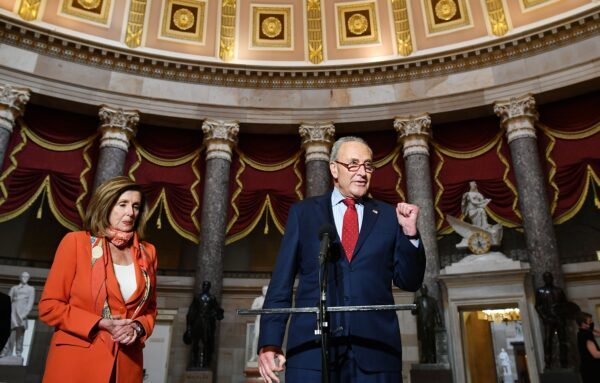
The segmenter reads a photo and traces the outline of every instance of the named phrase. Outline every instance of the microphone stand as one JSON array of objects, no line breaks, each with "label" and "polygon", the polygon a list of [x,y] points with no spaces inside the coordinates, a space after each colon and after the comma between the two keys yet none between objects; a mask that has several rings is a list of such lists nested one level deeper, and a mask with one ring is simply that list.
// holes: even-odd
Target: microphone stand
[{"label": "microphone stand", "polygon": [[321,383],[329,383],[329,371],[328,367],[329,357],[329,349],[328,345],[329,339],[329,334],[330,330],[328,321],[327,298],[328,262],[330,247],[330,241],[328,233],[324,233],[322,241],[326,241],[326,250],[321,252],[319,259],[320,266],[319,269],[319,278],[320,296],[317,315],[317,328],[315,331],[315,335],[320,335],[321,339],[321,358],[322,363]]}]

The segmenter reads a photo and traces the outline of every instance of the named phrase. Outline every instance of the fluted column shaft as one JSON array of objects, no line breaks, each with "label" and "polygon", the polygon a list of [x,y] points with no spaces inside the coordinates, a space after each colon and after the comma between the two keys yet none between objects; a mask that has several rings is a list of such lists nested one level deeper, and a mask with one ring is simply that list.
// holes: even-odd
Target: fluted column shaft
[{"label": "fluted column shaft", "polygon": [[30,92],[28,89],[20,88],[15,88],[9,85],[0,85],[0,170],[2,167],[7,149],[17,118],[23,115],[27,103],[30,97]]},{"label": "fluted column shaft", "polygon": [[436,235],[435,214],[431,178],[429,151],[429,141],[431,137],[431,119],[428,113],[416,116],[399,117],[394,120],[394,127],[397,131],[402,144],[408,194],[408,201],[420,207],[417,225],[426,254],[426,266],[424,282],[428,287],[431,296],[435,297],[437,301],[441,302],[441,296],[439,287],[437,283],[440,268]]},{"label": "fluted column shaft", "polygon": [[302,123],[299,129],[299,133],[302,139],[302,146],[305,152],[306,174],[306,191],[307,197],[321,195],[327,192],[331,187],[331,179],[329,167],[329,157],[335,133],[335,128],[332,122],[314,122],[312,123]]},{"label": "fluted column shaft", "polygon": [[206,164],[204,190],[201,217],[200,244],[196,270],[195,293],[201,293],[203,280],[211,282],[211,292],[220,302],[222,293],[222,283],[223,265],[222,256],[224,250],[231,161],[233,148],[237,143],[237,135],[239,131],[239,126],[237,122],[229,121],[206,120],[202,127],[206,149]]},{"label": "fluted column shaft", "polygon": [[543,285],[542,274],[547,271],[552,273],[557,285],[564,286],[564,282],[556,242],[555,233],[550,212],[545,179],[542,170],[536,138],[535,126],[538,116],[535,106],[535,100],[530,94],[519,98],[494,102],[494,110],[501,120],[501,126],[505,131],[511,154],[517,185],[519,204],[522,216],[527,248],[535,287]]},{"label": "fluted column shaft", "polygon": [[104,182],[114,177],[123,175],[126,156],[130,145],[130,141],[135,135],[137,131],[137,124],[139,121],[139,112],[135,110],[125,110],[118,108],[113,108],[106,106],[102,106],[99,111],[100,124],[99,129],[101,134],[99,155],[94,182],[94,190]]}]

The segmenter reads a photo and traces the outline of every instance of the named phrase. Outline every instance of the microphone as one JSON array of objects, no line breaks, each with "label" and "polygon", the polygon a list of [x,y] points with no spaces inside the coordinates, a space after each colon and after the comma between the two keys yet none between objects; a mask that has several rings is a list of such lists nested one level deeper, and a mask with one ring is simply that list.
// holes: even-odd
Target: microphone
[{"label": "microphone", "polygon": [[319,232],[320,246],[319,258],[320,264],[322,264],[327,261],[329,252],[330,245],[336,234],[336,229],[334,225],[327,223],[320,226]]}]

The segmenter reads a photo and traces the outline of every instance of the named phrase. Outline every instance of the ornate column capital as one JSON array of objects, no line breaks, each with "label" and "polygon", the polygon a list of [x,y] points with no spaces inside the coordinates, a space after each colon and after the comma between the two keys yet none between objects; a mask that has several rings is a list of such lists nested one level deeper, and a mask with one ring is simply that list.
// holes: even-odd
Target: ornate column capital
[{"label": "ornate column capital", "polygon": [[501,127],[506,130],[507,139],[509,143],[516,139],[528,137],[536,138],[535,127],[535,123],[538,119],[539,115],[536,109],[536,103],[534,98],[530,93],[520,97],[514,97],[507,100],[502,100],[494,102],[494,113],[501,118]]},{"label": "ornate column capital", "polygon": [[302,122],[299,128],[299,133],[302,140],[302,146],[305,151],[305,161],[306,163],[317,160],[329,162],[330,151],[335,137],[335,127],[331,121],[326,122]]},{"label": "ornate column capital", "polygon": [[9,85],[0,85],[0,128],[4,129],[12,133],[15,122],[17,118],[23,115],[25,107],[30,98],[30,90],[25,88],[16,88]]},{"label": "ornate column capital", "polygon": [[405,158],[411,155],[418,154],[429,155],[429,148],[428,144],[431,137],[431,119],[428,113],[424,113],[416,116],[411,115],[407,117],[400,116],[395,118],[394,123],[394,129],[398,132],[398,136],[403,145],[403,157]]},{"label": "ornate column capital", "polygon": [[120,149],[127,152],[129,147],[131,138],[133,138],[137,132],[137,124],[139,121],[139,112],[136,110],[124,110],[120,108],[112,108],[103,104],[99,111],[100,125],[99,130],[102,135],[100,141],[100,148],[107,147],[112,147]]},{"label": "ornate column capital", "polygon": [[233,148],[237,143],[238,139],[239,125],[238,121],[228,121],[207,119],[203,122],[202,129],[204,136],[204,140],[207,150],[206,159],[220,158],[231,162]]}]

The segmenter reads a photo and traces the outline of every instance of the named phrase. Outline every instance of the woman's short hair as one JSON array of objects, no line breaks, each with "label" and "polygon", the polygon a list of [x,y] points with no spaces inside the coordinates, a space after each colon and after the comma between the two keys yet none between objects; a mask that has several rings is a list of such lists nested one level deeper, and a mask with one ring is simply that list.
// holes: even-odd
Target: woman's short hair
[{"label": "woman's short hair", "polygon": [[588,318],[592,318],[592,315],[586,312],[581,311],[577,313],[575,319],[576,322],[579,327],[584,323],[586,322]]},{"label": "woman's short hair", "polygon": [[112,210],[123,193],[129,191],[136,191],[140,193],[141,197],[140,209],[133,229],[138,235],[140,239],[144,236],[147,218],[147,209],[145,196],[140,185],[135,183],[130,178],[123,176],[110,179],[97,188],[88,205],[84,220],[84,228],[90,232],[93,236],[106,236],[110,225],[109,218]]}]

